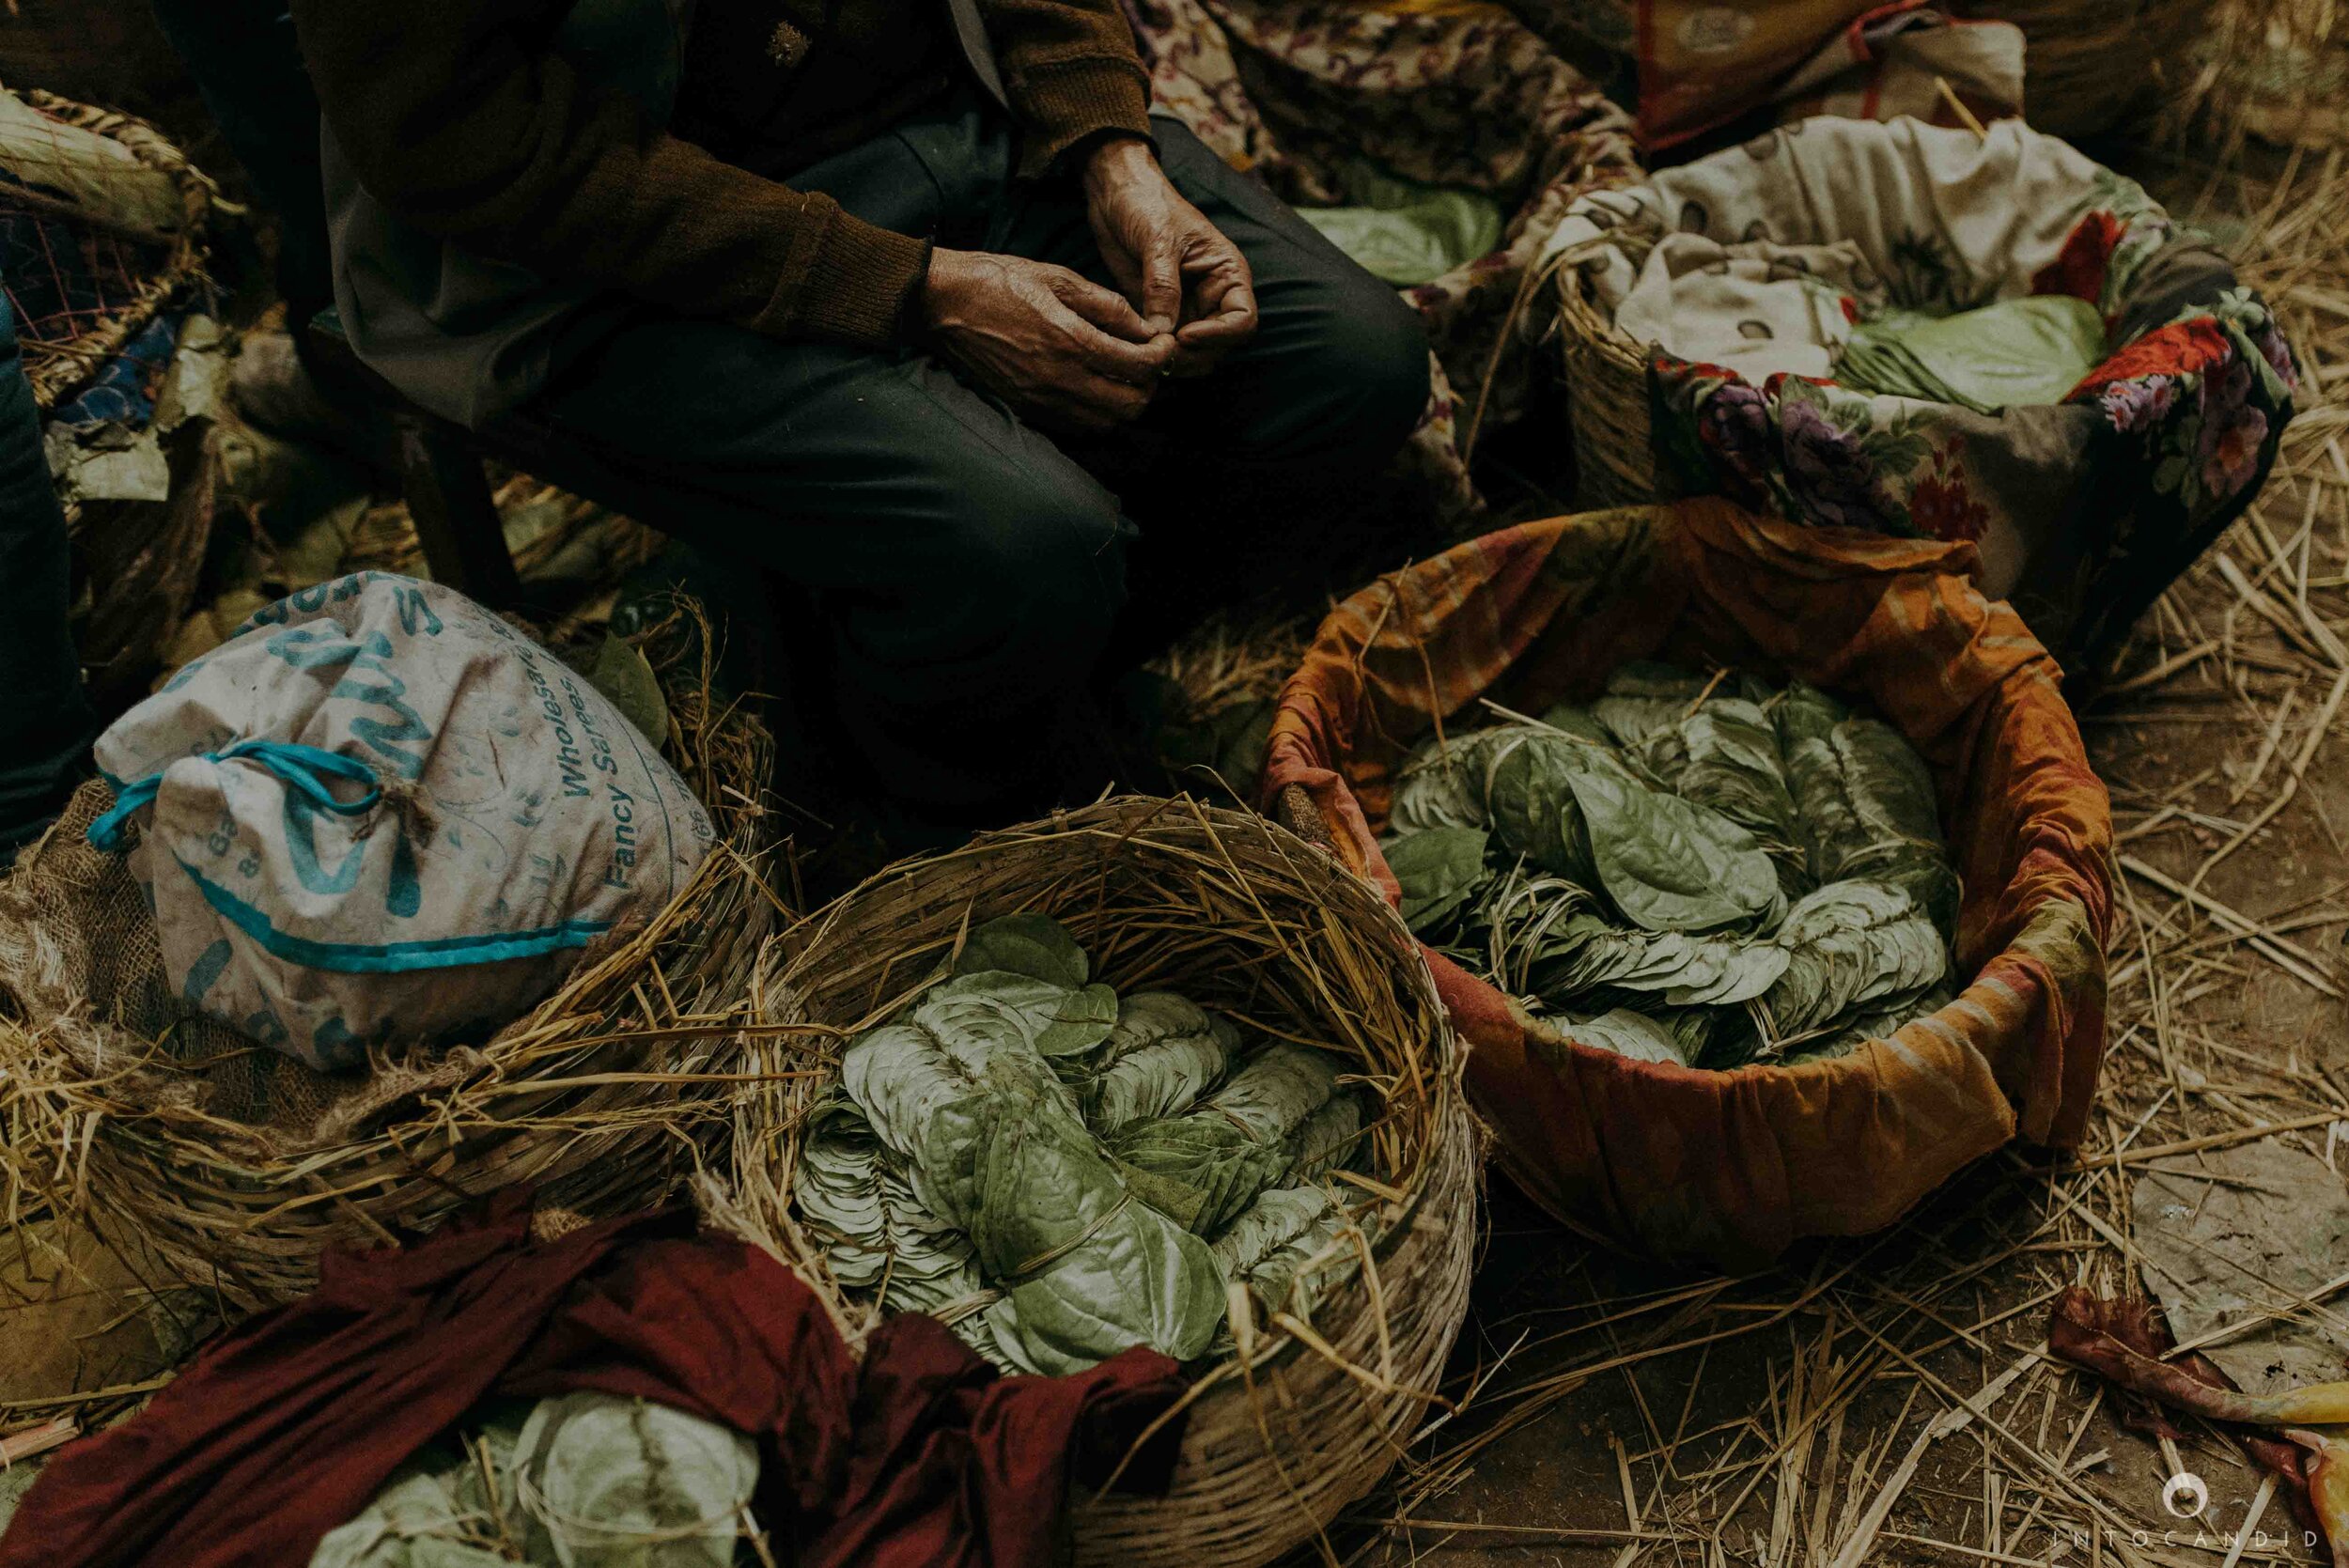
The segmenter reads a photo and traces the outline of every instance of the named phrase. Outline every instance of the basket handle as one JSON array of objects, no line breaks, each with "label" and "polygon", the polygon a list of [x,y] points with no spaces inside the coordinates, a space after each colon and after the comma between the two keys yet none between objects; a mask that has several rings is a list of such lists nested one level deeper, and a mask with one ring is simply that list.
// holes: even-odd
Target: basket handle
[{"label": "basket handle", "polygon": [[1308,844],[1335,855],[1336,845],[1310,795],[1301,784],[1290,784],[1280,789],[1275,801],[1276,817],[1280,824]]}]

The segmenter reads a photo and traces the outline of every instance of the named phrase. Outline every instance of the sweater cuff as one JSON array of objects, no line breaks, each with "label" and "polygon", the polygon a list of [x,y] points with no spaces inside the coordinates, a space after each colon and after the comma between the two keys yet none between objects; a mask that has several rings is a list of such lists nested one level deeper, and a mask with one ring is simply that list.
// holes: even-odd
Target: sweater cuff
[{"label": "sweater cuff", "polygon": [[1149,85],[1146,71],[1130,54],[1121,56],[1090,55],[1027,66],[1011,88],[1028,130],[1021,158],[1022,174],[1039,174],[1076,143],[1103,132],[1115,132],[1149,140]]},{"label": "sweater cuff", "polygon": [[878,348],[899,340],[926,274],[932,247],[930,240],[895,233],[835,209],[829,216],[802,271],[779,280],[774,297],[754,326],[772,335],[815,337]]}]

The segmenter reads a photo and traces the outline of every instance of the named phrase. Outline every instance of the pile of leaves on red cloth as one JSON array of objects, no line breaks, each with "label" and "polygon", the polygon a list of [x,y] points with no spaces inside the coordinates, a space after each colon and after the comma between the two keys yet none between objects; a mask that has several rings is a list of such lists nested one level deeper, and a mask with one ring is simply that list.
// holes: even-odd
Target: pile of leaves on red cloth
[{"label": "pile of leaves on red cloth", "polygon": [[1099,1486],[1139,1440],[1117,1483],[1126,1490],[1164,1492],[1180,1442],[1180,1420],[1149,1430],[1183,1391],[1176,1362],[1137,1347],[1072,1377],[1001,1376],[933,1318],[907,1315],[883,1323],[858,1356],[842,1340],[814,1292],[770,1253],[728,1237],[695,1236],[690,1216],[672,1210],[594,1224],[541,1243],[531,1238],[527,1194],[505,1193],[477,1217],[408,1248],[329,1255],[313,1296],[254,1318],[212,1342],[137,1418],[58,1452],[0,1541],[0,1568],[273,1568],[308,1561],[322,1535],[363,1509],[400,1464],[490,1394],[536,1398],[583,1389],[661,1403],[754,1437],[763,1452],[754,1510],[785,1560],[808,1567],[1021,1568],[1054,1559],[1071,1483]]}]

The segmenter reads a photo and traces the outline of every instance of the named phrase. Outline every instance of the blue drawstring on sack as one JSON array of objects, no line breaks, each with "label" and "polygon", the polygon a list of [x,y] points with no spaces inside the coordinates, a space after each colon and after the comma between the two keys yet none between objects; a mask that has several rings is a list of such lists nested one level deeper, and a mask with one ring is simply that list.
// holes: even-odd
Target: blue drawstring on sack
[{"label": "blue drawstring on sack", "polygon": [[[303,795],[319,810],[345,816],[363,815],[377,805],[382,793],[373,769],[361,760],[303,743],[251,739],[202,755],[213,763],[241,759],[253,761]],[[164,774],[160,771],[121,787],[115,805],[89,826],[86,836],[91,845],[110,854],[122,851],[130,818],[154,800]],[[367,784],[365,794],[350,801],[337,800],[328,786],[329,778]]]}]

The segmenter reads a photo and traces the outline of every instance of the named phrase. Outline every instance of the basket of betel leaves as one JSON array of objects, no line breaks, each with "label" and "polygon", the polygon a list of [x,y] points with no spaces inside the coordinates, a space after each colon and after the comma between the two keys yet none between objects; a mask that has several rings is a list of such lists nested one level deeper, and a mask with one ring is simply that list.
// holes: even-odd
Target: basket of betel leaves
[{"label": "basket of betel leaves", "polygon": [[1269,821],[1186,800],[1125,797],[886,870],[778,940],[765,972],[778,1059],[736,1134],[737,1192],[748,1222],[820,1284],[851,1337],[895,1312],[931,1313],[1004,1373],[1070,1374],[1137,1344],[1170,1355],[1192,1375],[1171,1483],[1162,1497],[1088,1487],[1070,1499],[1075,1560],[1133,1564],[1261,1563],[1312,1537],[1387,1471],[1422,1421],[1466,1308],[1480,1165],[1454,1036],[1416,944],[1373,889]]},{"label": "basket of betel leaves", "polygon": [[1557,1218],[1598,1239],[1735,1268],[1765,1263],[1799,1236],[1861,1234],[1892,1221],[1959,1168],[2016,1136],[2061,1146],[2082,1136],[2103,1046],[2104,939],[2110,909],[2110,815],[2046,650],[1969,582],[1970,548],[1801,527],[1705,501],[1569,517],[1500,531],[1383,580],[1333,611],[1283,695],[1264,781],[1268,803],[1390,894],[1419,939],[1470,1052],[1466,1081],[1506,1170]]}]

